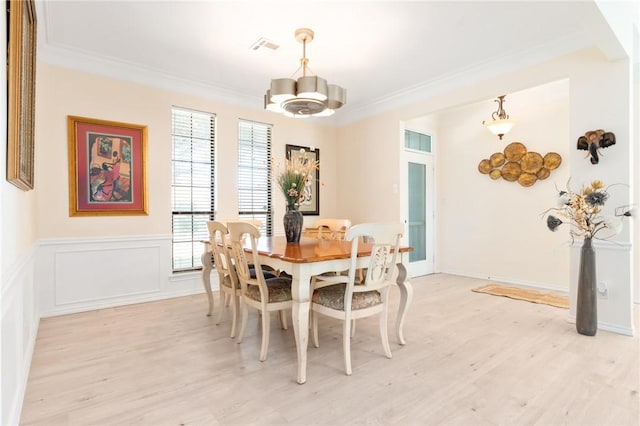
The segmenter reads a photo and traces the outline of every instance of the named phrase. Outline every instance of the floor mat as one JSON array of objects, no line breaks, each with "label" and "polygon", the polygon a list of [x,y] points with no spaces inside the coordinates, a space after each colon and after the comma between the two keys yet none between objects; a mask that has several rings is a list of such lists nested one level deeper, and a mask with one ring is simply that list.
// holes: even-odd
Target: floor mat
[{"label": "floor mat", "polygon": [[568,296],[554,293],[543,292],[515,287],[511,287],[495,284],[490,284],[474,289],[471,291],[506,297],[514,299],[549,305],[562,308],[569,308],[569,301]]}]

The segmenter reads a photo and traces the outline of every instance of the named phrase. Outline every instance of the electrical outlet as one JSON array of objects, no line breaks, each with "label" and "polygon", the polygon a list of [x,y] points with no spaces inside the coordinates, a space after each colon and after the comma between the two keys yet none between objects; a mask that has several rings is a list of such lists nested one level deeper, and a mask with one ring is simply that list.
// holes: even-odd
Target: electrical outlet
[{"label": "electrical outlet", "polygon": [[597,289],[598,297],[602,299],[608,299],[608,287],[606,282],[598,282],[597,287]]}]

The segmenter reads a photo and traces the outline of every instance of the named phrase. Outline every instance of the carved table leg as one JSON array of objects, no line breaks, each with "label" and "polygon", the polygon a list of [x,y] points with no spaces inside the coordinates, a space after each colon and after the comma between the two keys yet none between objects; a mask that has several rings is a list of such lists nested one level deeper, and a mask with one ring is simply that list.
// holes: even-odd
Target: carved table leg
[{"label": "carved table leg", "polygon": [[407,271],[404,264],[400,263],[397,265],[398,269],[398,274],[396,282],[400,290],[401,297],[400,302],[399,309],[396,321],[396,331],[398,340],[401,345],[405,345],[406,341],[403,335],[403,326],[407,310],[412,300],[413,293],[413,289],[407,277]]},{"label": "carved table leg", "polygon": [[297,383],[302,384],[306,382],[307,351],[309,334],[310,282],[310,275],[301,271],[300,265],[296,265],[292,278],[292,319],[297,351]]},{"label": "carved table leg", "polygon": [[203,285],[207,295],[209,306],[207,316],[211,316],[213,311],[214,304],[213,293],[211,287],[210,276],[213,269],[213,260],[211,251],[208,250],[208,246],[209,245],[205,244],[205,250],[201,257],[202,265],[203,265],[202,272],[202,279]]}]

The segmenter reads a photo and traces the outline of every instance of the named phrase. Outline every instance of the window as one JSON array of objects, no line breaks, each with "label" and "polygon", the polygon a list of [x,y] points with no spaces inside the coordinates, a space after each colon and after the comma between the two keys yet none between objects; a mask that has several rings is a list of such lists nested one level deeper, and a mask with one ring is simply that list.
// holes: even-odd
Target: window
[{"label": "window", "polygon": [[215,115],[208,113],[172,107],[172,256],[173,272],[198,269],[202,266],[201,257],[203,250],[202,240],[208,240],[208,231],[206,222],[214,219],[214,158],[215,136]]},{"label": "window", "polygon": [[253,219],[258,220],[264,225],[260,228],[263,235],[272,236],[272,209],[271,178],[271,135],[272,125],[243,120],[239,120],[238,161],[238,201],[239,217],[243,219]]},{"label": "window", "polygon": [[431,152],[431,136],[408,130],[405,130],[405,148],[425,152]]}]

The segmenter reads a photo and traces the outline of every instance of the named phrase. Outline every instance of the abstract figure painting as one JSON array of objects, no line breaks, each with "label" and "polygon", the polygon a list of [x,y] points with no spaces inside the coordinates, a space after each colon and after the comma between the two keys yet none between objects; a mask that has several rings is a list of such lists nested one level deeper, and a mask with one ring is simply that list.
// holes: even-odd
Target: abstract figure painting
[{"label": "abstract figure painting", "polygon": [[147,215],[146,168],[146,140],[147,130],[146,126],[68,116],[69,150],[70,216],[123,215]]},{"label": "abstract figure painting", "polygon": [[318,168],[316,168],[315,175],[312,179],[307,180],[302,196],[299,202],[299,210],[304,215],[319,215],[319,191],[320,187],[319,172],[319,149],[302,146],[286,144],[286,159],[296,161],[301,157],[306,161],[313,161],[318,162]]}]

